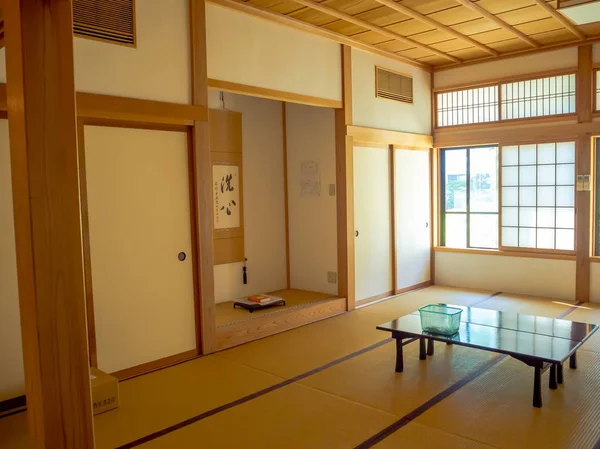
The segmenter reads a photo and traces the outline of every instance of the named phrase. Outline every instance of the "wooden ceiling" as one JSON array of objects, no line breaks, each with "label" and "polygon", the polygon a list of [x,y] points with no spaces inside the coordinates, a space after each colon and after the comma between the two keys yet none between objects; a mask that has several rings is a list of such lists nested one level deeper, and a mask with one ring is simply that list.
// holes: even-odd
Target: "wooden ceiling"
[{"label": "wooden ceiling", "polygon": [[577,26],[556,11],[557,1],[537,0],[291,0],[211,0],[220,4],[236,7],[250,13],[292,25],[359,48],[367,49],[434,70],[531,51],[539,51],[550,48],[600,39],[600,22]]}]

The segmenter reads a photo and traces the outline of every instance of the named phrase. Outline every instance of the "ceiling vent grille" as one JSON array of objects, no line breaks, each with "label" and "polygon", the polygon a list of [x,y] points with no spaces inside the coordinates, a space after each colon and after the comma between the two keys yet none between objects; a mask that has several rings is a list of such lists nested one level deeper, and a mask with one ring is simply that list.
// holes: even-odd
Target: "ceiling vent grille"
[{"label": "ceiling vent grille", "polygon": [[376,96],[406,103],[413,103],[413,81],[412,77],[393,72],[376,66]]},{"label": "ceiling vent grille", "polygon": [[135,0],[73,0],[73,18],[74,32],[76,36],[94,39],[112,43],[135,46]]}]

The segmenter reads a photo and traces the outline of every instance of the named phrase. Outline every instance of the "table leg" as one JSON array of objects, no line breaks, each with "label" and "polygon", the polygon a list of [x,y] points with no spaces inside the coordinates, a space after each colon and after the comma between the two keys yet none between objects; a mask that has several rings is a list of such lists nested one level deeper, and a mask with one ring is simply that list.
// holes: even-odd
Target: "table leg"
[{"label": "table leg", "polygon": [[552,389],[557,389],[558,385],[557,384],[557,368],[556,364],[551,364],[550,368],[549,383],[549,388]]},{"label": "table leg", "polygon": [[557,364],[557,380],[558,384],[563,384],[563,364],[561,363],[559,364]]},{"label": "table leg", "polygon": [[402,338],[396,338],[396,366],[395,370],[398,374],[399,373],[403,372],[403,351]]},{"label": "table leg", "polygon": [[541,381],[541,367],[535,367],[534,381],[533,402],[533,406],[538,408],[542,408],[542,404]]},{"label": "table leg", "polygon": [[571,369],[576,369],[577,367],[577,363],[576,352],[575,352],[570,356],[569,365]]},{"label": "table leg", "polygon": [[419,359],[422,360],[426,360],[426,351],[425,338],[421,337],[422,338],[419,338],[420,349],[419,354]]},{"label": "table leg", "polygon": [[432,356],[434,355],[434,342],[432,339],[428,339],[427,342],[427,355]]}]

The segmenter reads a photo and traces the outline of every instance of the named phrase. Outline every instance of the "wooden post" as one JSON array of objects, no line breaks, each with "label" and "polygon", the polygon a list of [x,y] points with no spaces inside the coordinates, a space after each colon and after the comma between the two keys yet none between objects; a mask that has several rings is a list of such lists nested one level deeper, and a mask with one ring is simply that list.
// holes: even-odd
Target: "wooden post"
[{"label": "wooden post", "polygon": [[77,135],[73,58],[72,4],[71,0],[13,0],[4,3],[5,33],[6,37],[7,91],[19,294],[29,426],[29,432],[36,448],[53,449],[94,448],[94,438],[89,370],[79,193]]},{"label": "wooden post", "polygon": [[352,88],[351,65],[351,48],[343,44],[341,51],[342,55],[342,86],[343,108],[335,111],[336,158],[337,210],[337,240],[338,262],[338,295],[347,299],[347,310],[353,310],[355,306],[354,221],[353,170],[353,138],[347,135],[347,126],[352,124]]},{"label": "wooden post", "polygon": [[[576,236],[575,240],[576,258],[576,289],[575,300],[580,301],[589,301],[590,295],[590,250],[592,222],[591,191],[577,191],[576,196]],[[576,100],[578,120],[581,123],[588,123],[592,121],[592,88],[593,84],[592,79],[593,72],[592,67],[592,44],[587,44],[578,47],[577,96]],[[576,175],[582,175],[591,174],[591,154],[592,150],[591,135],[583,134],[578,137],[576,143]]]},{"label": "wooden post", "polygon": [[[212,170],[210,154],[209,133],[209,126],[208,121],[195,121],[193,126],[192,137],[194,168],[194,180],[195,190],[194,195],[196,203],[198,246],[199,287],[201,307],[199,320],[201,337],[199,345],[203,354],[213,353],[216,342],[216,327],[214,285],[213,233],[212,222],[213,213],[212,206]],[[208,106],[205,17],[205,0],[190,0],[189,6],[190,16],[192,75],[192,99],[194,105]]]}]

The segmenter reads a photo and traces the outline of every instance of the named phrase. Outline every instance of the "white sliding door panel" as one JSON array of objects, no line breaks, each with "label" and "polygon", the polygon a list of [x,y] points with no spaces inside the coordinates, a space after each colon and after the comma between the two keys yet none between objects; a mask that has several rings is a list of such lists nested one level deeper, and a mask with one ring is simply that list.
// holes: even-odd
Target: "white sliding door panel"
[{"label": "white sliding door panel", "polygon": [[393,286],[390,198],[390,182],[389,149],[354,147],[354,154],[355,260],[355,293],[357,301],[373,297],[391,291]]},{"label": "white sliding door panel", "polygon": [[396,243],[396,263],[397,289],[407,288],[431,280],[430,266],[431,246],[430,231],[430,178],[429,151],[420,151],[395,149],[395,221]]},{"label": "white sliding door panel", "polygon": [[[98,359],[99,368],[105,371],[113,372],[191,350],[196,348],[188,162],[188,137],[186,133],[178,132],[86,126],[84,135],[91,260]],[[185,260],[179,261],[179,252],[187,254]]]}]

